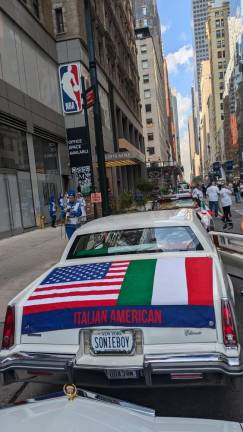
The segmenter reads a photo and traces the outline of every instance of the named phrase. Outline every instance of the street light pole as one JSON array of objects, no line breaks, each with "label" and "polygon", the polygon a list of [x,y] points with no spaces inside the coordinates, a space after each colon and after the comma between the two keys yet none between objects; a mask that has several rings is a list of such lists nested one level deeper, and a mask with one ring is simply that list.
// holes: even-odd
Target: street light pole
[{"label": "street light pole", "polygon": [[91,85],[94,89],[95,95],[95,102],[93,106],[94,120],[96,143],[96,148],[98,165],[99,179],[100,189],[102,197],[102,215],[105,216],[110,213],[109,206],[109,199],[107,185],[105,162],[103,135],[100,104],[98,86],[97,72],[96,65],[94,43],[93,33],[92,18],[91,5],[90,0],[84,0],[85,16],[85,20],[87,40],[88,51],[89,61],[89,70],[91,82]]}]

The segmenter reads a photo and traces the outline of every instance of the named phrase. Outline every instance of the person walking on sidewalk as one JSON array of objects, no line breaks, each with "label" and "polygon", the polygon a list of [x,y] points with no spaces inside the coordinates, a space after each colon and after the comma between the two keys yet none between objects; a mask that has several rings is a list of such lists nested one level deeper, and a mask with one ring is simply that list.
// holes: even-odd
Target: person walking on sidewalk
[{"label": "person walking on sidewalk", "polygon": [[208,196],[209,202],[209,209],[213,212],[216,218],[218,215],[218,205],[219,195],[219,191],[218,187],[214,181],[213,180],[207,189],[206,195]]},{"label": "person walking on sidewalk", "polygon": [[77,202],[79,202],[81,207],[82,215],[81,221],[84,223],[84,221],[85,223],[87,219],[86,210],[86,203],[85,199],[82,194],[81,192],[77,192],[76,198],[77,196]]},{"label": "person walking on sidewalk", "polygon": [[228,186],[224,185],[222,185],[219,192],[220,195],[220,199],[223,211],[223,216],[222,220],[223,220],[225,224],[223,227],[224,228],[233,226],[232,221],[230,218],[231,212],[232,200],[231,195],[232,197],[232,192],[230,188]]},{"label": "person walking on sidewalk", "polygon": [[56,214],[57,210],[56,209],[56,205],[54,195],[51,195],[49,203],[49,212],[51,219],[51,225],[54,229],[56,226]]},{"label": "person walking on sidewalk", "polygon": [[235,198],[235,201],[236,203],[240,203],[241,201],[240,190],[239,186],[235,181],[233,184],[233,190]]},{"label": "person walking on sidewalk", "polygon": [[194,187],[192,192],[192,196],[193,200],[197,203],[198,207],[201,207],[201,202],[203,199],[203,194],[201,190],[200,189],[199,185],[198,185]]},{"label": "person walking on sidewalk", "polygon": [[80,203],[76,201],[75,195],[76,197],[76,195],[74,190],[70,190],[68,194],[68,203],[66,209],[66,219],[65,228],[68,239],[70,239],[75,230],[80,227],[81,223],[81,217],[82,213]]}]

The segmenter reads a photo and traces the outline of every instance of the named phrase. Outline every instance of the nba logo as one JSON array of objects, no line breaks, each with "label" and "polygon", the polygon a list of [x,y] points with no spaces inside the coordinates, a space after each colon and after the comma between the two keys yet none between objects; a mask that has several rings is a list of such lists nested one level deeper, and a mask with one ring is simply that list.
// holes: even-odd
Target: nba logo
[{"label": "nba logo", "polygon": [[81,95],[80,72],[80,65],[77,63],[71,63],[59,66],[59,73],[60,85],[62,100],[63,111],[65,114],[72,113],[76,113],[82,111]]}]

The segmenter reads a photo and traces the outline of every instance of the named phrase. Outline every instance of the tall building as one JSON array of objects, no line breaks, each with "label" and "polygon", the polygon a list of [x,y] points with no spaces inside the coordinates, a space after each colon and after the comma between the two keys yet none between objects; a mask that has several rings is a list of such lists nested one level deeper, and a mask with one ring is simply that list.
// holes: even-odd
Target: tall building
[{"label": "tall building", "polygon": [[209,59],[208,44],[206,30],[206,24],[208,16],[208,10],[209,0],[192,0],[192,7],[193,29],[194,48],[195,56],[195,60],[196,84],[196,89],[198,93],[199,101],[199,107],[201,107],[200,81],[201,77],[201,65],[202,61]]},{"label": "tall building", "polygon": [[[134,26],[134,18],[131,0],[100,0],[92,2],[92,13],[94,38],[100,101],[102,118],[102,126],[106,164],[106,174],[110,200],[110,205],[115,205],[122,191],[129,191],[133,192],[145,169],[145,156],[140,105],[139,82]],[[87,48],[84,0],[52,0],[53,20],[57,43],[58,61],[60,65],[78,63],[87,84],[89,88],[89,66]],[[68,139],[85,139],[84,116],[83,111],[65,116],[65,122]],[[94,134],[94,124],[91,110],[89,110],[89,121],[93,168],[96,184],[98,188],[98,178],[96,152],[96,142]],[[86,187],[81,177],[81,189]]]},{"label": "tall building", "polygon": [[166,106],[166,94],[165,73],[163,63],[160,24],[156,2],[155,0],[135,0],[134,5],[136,24],[136,41],[138,56],[138,67],[140,79],[140,95],[142,107],[142,114],[147,162],[152,163],[159,163],[163,161],[169,161],[171,158],[171,148],[168,135],[168,128]]},{"label": "tall building", "polygon": [[179,126],[178,111],[177,96],[176,91],[177,90],[173,89],[171,91],[171,102],[173,115],[174,123],[175,134],[176,148],[176,160],[181,167],[181,156],[180,143]]},{"label": "tall building", "polygon": [[49,221],[48,203],[50,195],[54,194],[56,198],[68,184],[70,172],[68,164],[68,155],[66,149],[66,137],[59,90],[56,44],[53,34],[52,17],[52,6],[50,0],[27,1],[9,0],[5,2],[0,2],[0,138],[0,194],[1,198],[0,215],[0,236],[13,235],[35,226],[39,221],[41,216],[45,216],[45,221]]},{"label": "tall building", "polygon": [[224,118],[224,105],[223,101],[224,87],[224,78],[230,57],[229,44],[229,30],[228,26],[229,8],[229,1],[219,1],[214,3],[209,6],[208,13],[207,31],[209,46],[209,54],[212,82],[212,91],[215,114],[215,130],[216,150],[215,159],[220,161],[223,159],[224,151],[224,144],[221,138],[222,127]]}]

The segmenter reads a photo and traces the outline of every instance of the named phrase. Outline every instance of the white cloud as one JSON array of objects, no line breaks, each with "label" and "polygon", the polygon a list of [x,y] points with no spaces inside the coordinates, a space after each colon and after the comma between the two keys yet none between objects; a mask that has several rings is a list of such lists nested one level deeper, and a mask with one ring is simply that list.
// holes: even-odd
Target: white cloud
[{"label": "white cloud", "polygon": [[167,61],[169,73],[177,73],[178,71],[179,66],[186,66],[190,68],[193,60],[193,49],[191,45],[184,45],[184,46],[179,49],[179,50],[174,52],[167,55]]},{"label": "white cloud", "polygon": [[161,24],[161,33],[162,35],[168,31],[170,30],[171,25],[169,24]]}]

